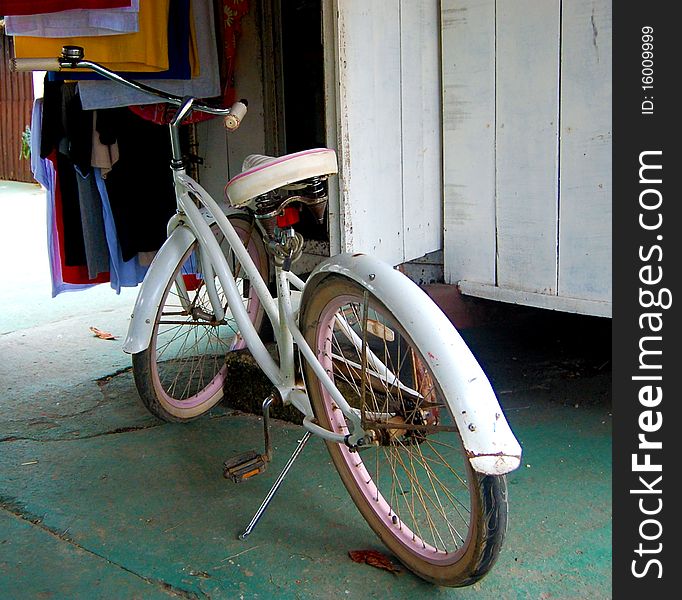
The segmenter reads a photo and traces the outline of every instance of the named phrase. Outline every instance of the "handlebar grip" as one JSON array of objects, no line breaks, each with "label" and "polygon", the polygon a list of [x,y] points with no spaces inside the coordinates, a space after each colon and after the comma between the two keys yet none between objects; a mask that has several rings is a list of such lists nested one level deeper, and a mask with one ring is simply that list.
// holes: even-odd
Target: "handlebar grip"
[{"label": "handlebar grip", "polygon": [[15,71],[59,71],[62,69],[58,59],[54,58],[11,58],[9,62],[10,70]]},{"label": "handlebar grip", "polygon": [[247,101],[242,99],[242,100],[235,102],[230,109],[230,114],[224,117],[224,126],[229,131],[235,131],[240,125],[247,112]]}]

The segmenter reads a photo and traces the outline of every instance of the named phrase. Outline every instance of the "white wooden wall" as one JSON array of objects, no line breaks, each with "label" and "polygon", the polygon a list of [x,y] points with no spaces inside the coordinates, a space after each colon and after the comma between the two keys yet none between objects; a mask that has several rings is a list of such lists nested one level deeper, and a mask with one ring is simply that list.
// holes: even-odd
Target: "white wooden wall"
[{"label": "white wooden wall", "polygon": [[440,65],[439,0],[324,0],[325,39],[329,144],[336,140],[340,166],[339,189],[336,206],[330,207],[338,227],[329,232],[333,249],[370,252],[392,264],[398,264],[442,248],[442,214]]},{"label": "white wooden wall", "polygon": [[444,250],[446,280],[459,284],[465,293],[513,302],[592,314],[610,315],[611,291],[611,2],[607,0],[441,0],[443,79]]}]

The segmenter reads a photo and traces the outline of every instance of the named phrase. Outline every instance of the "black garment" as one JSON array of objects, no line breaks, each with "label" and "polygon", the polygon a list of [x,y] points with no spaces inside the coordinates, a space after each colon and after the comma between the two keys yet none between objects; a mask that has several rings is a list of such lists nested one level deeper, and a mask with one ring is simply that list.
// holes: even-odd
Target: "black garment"
[{"label": "black garment", "polygon": [[[139,252],[153,252],[159,249],[166,237],[166,224],[175,211],[176,206],[170,167],[170,140],[167,127],[156,125],[137,116],[126,108],[97,111],[97,129],[101,142],[108,145],[118,141],[119,159],[106,178],[106,185],[124,262],[130,260]],[[53,150],[57,150],[57,169],[62,202],[65,264],[72,266],[87,265],[79,196],[74,164],[86,178],[91,171],[93,123],[92,111],[83,111],[76,84],[45,80],[41,136],[41,157],[47,157]]]},{"label": "black garment", "polygon": [[69,266],[81,266],[87,262],[83,233],[79,195],[74,165],[78,165],[82,173],[86,174],[91,171],[92,136],[92,112],[83,110],[75,83],[50,82],[46,80],[44,88],[43,113],[41,135],[41,157],[46,158],[56,149],[56,168],[58,176],[58,183],[62,201],[62,212],[61,219],[64,237],[64,263]]},{"label": "black garment", "polygon": [[139,117],[126,108],[98,111],[97,129],[103,143],[118,142],[119,159],[107,176],[105,181],[124,261],[128,261],[139,252],[152,252],[158,250],[166,238],[166,224],[175,211],[176,205],[170,163],[171,153],[168,127],[154,124]]},{"label": "black garment", "polygon": [[66,155],[79,169],[82,173],[86,173],[90,170],[92,150],[92,111],[84,111],[77,90],[77,83],[50,82],[46,80],[44,86],[43,115],[41,137],[41,157],[46,158],[54,148]]},{"label": "black garment", "polygon": [[56,166],[57,176],[62,205],[62,222],[64,245],[64,263],[68,266],[82,266],[87,264],[81,217],[80,203],[75,169],[73,164],[67,156],[57,151],[56,156]]}]

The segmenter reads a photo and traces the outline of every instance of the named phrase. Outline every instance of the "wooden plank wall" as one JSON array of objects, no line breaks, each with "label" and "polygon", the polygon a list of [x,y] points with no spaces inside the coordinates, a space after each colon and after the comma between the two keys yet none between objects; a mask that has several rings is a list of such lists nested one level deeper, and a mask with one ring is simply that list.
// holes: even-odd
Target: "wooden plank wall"
[{"label": "wooden plank wall", "polygon": [[611,4],[606,0],[442,0],[444,180],[444,254],[446,281],[454,283],[462,280],[541,296],[605,302],[611,301],[611,113]]},{"label": "wooden plank wall", "polygon": [[557,278],[557,260],[556,256],[558,211],[557,198],[558,163],[559,25],[560,0],[498,0],[496,26],[496,121],[497,241],[498,247],[497,284],[502,287],[510,287],[548,294],[556,294]]},{"label": "wooden plank wall", "polygon": [[456,281],[463,275],[476,281],[495,282],[496,270],[495,149],[495,3],[491,1],[467,2],[444,0],[442,4],[443,72],[443,167],[444,189],[444,266],[452,281]]},{"label": "wooden plank wall", "polygon": [[402,263],[442,247],[442,210],[439,4],[437,0],[379,0],[371,2],[358,2],[354,0],[330,0],[322,4],[324,12],[339,15],[335,30],[334,49],[327,64],[328,76],[335,78],[334,95],[337,147],[340,164],[339,214],[340,240],[335,246],[344,250],[370,252],[392,264]]},{"label": "wooden plank wall", "polygon": [[21,144],[21,138],[26,126],[30,126],[33,101],[33,79],[31,73],[15,73],[10,71],[8,65],[11,55],[10,40],[0,32],[0,179],[24,182],[34,182],[30,166],[30,160],[20,158]]},{"label": "wooden plank wall", "polygon": [[610,299],[612,273],[611,242],[612,203],[611,190],[611,88],[612,72],[611,49],[611,16],[610,3],[585,0],[574,0],[564,4],[562,20],[562,79],[571,83],[561,87],[561,134],[560,147],[561,163],[559,241],[559,295],[597,300]]}]

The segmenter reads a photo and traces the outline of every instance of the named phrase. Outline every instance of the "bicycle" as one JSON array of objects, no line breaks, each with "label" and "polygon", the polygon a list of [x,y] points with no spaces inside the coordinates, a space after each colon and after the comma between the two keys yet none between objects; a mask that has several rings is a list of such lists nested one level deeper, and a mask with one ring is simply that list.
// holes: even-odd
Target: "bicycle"
[{"label": "bicycle", "polygon": [[[221,400],[227,380],[226,353],[247,347],[276,390],[263,403],[265,452],[248,452],[225,463],[225,476],[241,482],[264,471],[272,455],[268,412],[274,399],[293,406],[303,414],[304,436],[240,538],[247,539],[312,434],[325,440],[335,467],[359,511],[390,551],[417,576],[439,585],[462,586],[473,584],[489,571],[500,552],[507,527],[506,475],[520,465],[521,451],[483,370],[449,320],[422,290],[399,271],[366,254],[342,254],[325,259],[304,281],[289,269],[303,251],[303,237],[294,229],[301,207],[307,207],[321,221],[327,204],[327,179],[338,172],[335,151],[319,148],[277,157],[247,156],[243,171],[228,182],[224,191],[232,209],[225,211],[187,172],[180,145],[179,125],[194,110],[222,117],[228,130],[236,130],[246,113],[245,100],[225,109],[191,98],[178,97],[130,80],[84,58],[83,48],[65,47],[58,59],[13,59],[15,70],[56,70],[86,68],[123,85],[157,96],[177,109],[169,125],[172,152],[171,167],[178,208],[168,225],[168,237],[151,264],[138,294],[123,350],[131,354],[136,385],[146,409],[164,421],[186,422],[204,414]],[[278,349],[274,359],[258,333],[265,316],[270,321]],[[273,297],[267,283],[273,278],[278,292]]]}]

